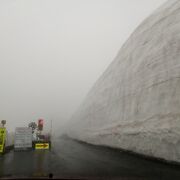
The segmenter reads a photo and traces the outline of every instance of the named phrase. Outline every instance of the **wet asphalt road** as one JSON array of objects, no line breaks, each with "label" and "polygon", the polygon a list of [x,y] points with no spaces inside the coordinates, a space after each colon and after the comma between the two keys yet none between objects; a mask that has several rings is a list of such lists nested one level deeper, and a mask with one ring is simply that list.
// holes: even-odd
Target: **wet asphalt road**
[{"label": "wet asphalt road", "polygon": [[169,165],[159,162],[138,157],[134,155],[124,152],[103,147],[99,147],[86,144],[75,141],[65,138],[60,138],[53,142],[52,151],[43,150],[20,152],[14,152],[13,150],[8,153],[0,156],[0,178],[4,177],[8,178],[39,177],[48,177],[49,173],[53,173],[55,178],[77,178],[82,179],[86,178],[117,179],[165,179],[169,180],[180,179],[180,166]]}]

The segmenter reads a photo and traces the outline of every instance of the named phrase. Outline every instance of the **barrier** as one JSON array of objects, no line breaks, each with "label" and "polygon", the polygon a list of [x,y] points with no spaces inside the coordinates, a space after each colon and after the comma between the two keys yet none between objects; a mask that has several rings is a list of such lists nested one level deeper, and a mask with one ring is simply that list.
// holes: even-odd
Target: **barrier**
[{"label": "barrier", "polygon": [[32,145],[34,150],[50,150],[51,148],[51,141],[33,141],[33,144]]}]

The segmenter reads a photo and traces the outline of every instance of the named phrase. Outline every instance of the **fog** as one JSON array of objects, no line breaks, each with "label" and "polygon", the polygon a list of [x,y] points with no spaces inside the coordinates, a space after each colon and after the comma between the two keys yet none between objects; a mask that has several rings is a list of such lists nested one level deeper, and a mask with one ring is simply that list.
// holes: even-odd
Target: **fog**
[{"label": "fog", "polygon": [[26,126],[31,121],[37,121],[38,118],[44,118],[47,125],[45,129],[49,129],[50,120],[53,120],[53,128],[57,130],[59,127],[63,126],[77,109],[92,86],[99,77],[112,61],[115,56],[122,45],[129,36],[140,23],[159,6],[167,0],[58,0],[1,0],[0,3],[0,120],[3,119],[7,120],[7,127],[9,131],[13,131],[15,127],[22,126]]}]

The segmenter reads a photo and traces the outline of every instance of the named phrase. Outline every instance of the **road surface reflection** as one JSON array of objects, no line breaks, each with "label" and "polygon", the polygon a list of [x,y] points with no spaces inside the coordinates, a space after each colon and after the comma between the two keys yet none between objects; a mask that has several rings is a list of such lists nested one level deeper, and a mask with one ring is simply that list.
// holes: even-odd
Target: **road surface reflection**
[{"label": "road surface reflection", "polygon": [[53,173],[55,178],[90,178],[99,177],[104,179],[115,178],[125,178],[136,179],[140,178],[157,179],[180,179],[180,166],[170,165],[155,161],[144,159],[127,153],[119,150],[115,150],[103,147],[94,146],[82,143],[65,138],[61,138],[54,141],[51,151],[47,150],[42,150],[18,152],[10,151],[9,153],[0,156],[0,177],[9,177],[13,178],[24,177],[48,177],[50,173]]}]

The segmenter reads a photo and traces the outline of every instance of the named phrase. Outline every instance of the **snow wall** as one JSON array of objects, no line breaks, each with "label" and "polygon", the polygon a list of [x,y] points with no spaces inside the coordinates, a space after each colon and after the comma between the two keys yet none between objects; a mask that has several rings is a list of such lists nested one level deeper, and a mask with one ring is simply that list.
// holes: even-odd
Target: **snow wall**
[{"label": "snow wall", "polygon": [[102,145],[129,150],[138,153],[171,161],[180,162],[180,0],[170,0],[158,9],[138,27],[135,31],[123,46],[114,60],[111,64],[95,84],[78,110],[73,116],[69,124],[69,127],[66,133],[71,137],[77,139],[93,144]]}]

